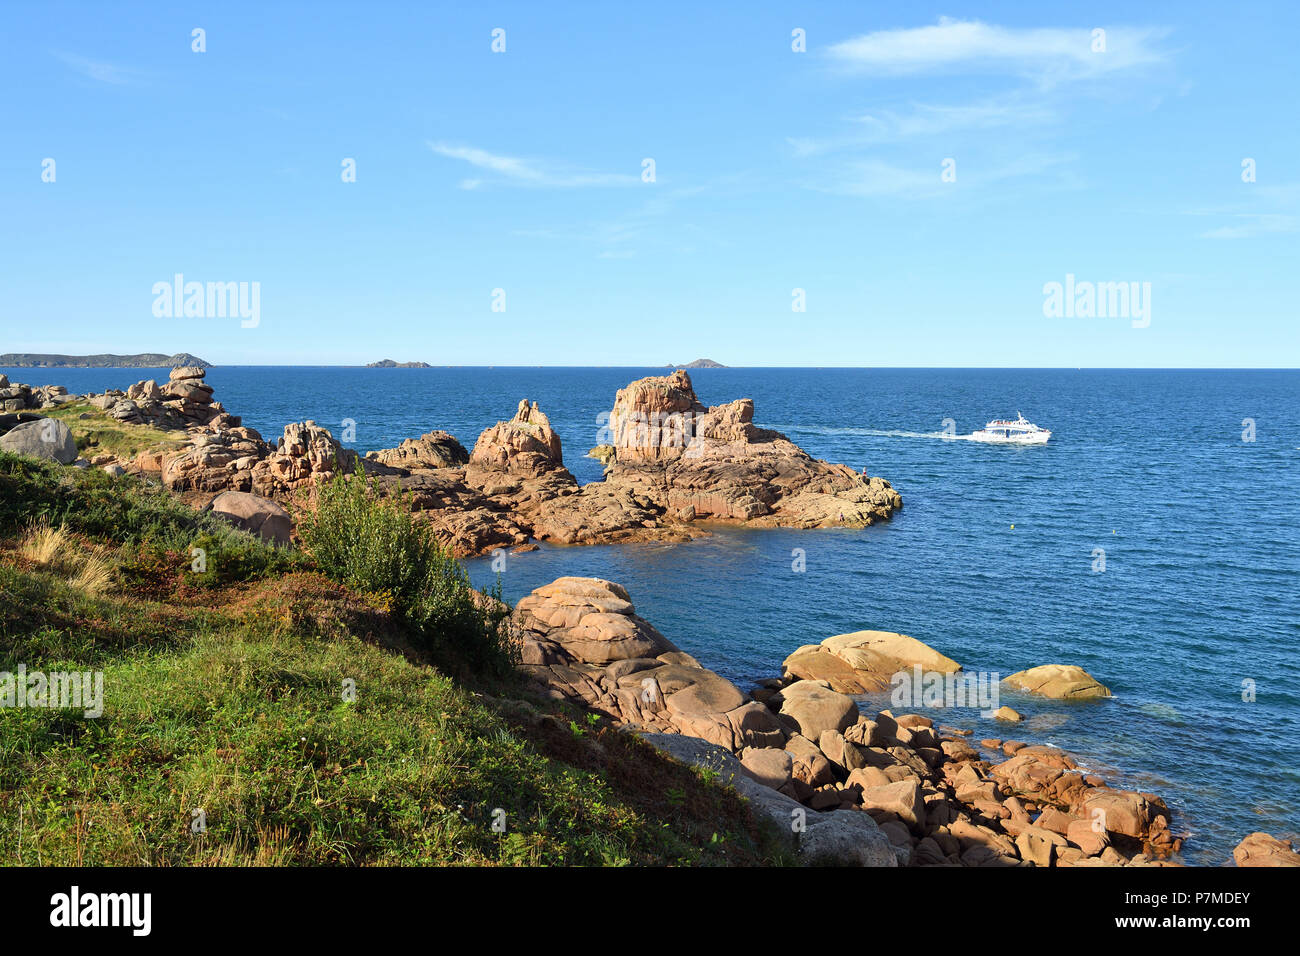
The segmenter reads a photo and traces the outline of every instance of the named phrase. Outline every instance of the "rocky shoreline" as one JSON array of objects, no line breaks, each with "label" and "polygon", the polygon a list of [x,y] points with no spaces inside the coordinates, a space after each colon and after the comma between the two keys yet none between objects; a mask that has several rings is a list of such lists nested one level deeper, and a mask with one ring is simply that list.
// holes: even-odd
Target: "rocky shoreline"
[{"label": "rocky shoreline", "polygon": [[[1171,810],[1157,794],[1115,788],[1059,748],[988,736],[971,745],[974,729],[938,725],[927,716],[882,710],[869,718],[851,695],[889,686],[893,675],[913,669],[958,676],[962,666],[912,637],[874,630],[836,636],[797,649],[784,661],[782,673],[745,693],[676,647],[636,612],[628,593],[618,585],[601,579],[566,577],[536,589],[517,604],[512,616],[522,644],[522,666],[543,694],[607,715],[654,746],[733,785],[759,814],[789,833],[797,852],[811,860],[879,866],[1172,866],[1185,837],[1174,833]],[[1076,665],[1045,665],[1005,678],[1005,685],[1059,700],[1108,697],[1110,691]],[[1252,832],[1233,851],[1237,866],[1300,866],[1300,856],[1287,841]],[[991,719],[1018,722],[1019,715],[1004,706]]]},{"label": "rocky shoreline", "polygon": [[544,693],[607,715],[674,756],[719,773],[749,798],[756,810],[790,832],[802,854],[879,866],[1161,866],[1182,846],[1172,831],[1170,810],[1158,795],[1111,788],[1103,779],[1083,772],[1071,755],[1052,747],[985,738],[978,749],[967,742],[972,730],[935,725],[930,717],[884,711],[867,718],[851,695],[834,689],[833,683],[862,689],[888,686],[891,674],[917,666],[959,671],[961,666],[906,635],[871,632],[835,636],[791,653],[780,675],[745,693],[672,644],[636,612],[626,591],[610,581],[563,577],[520,600],[513,613],[522,644],[522,665]]},{"label": "rocky shoreline", "polygon": [[[1114,789],[1059,749],[989,735],[971,746],[972,729],[938,726],[928,717],[885,710],[868,719],[853,696],[882,690],[900,670],[959,676],[962,665],[907,636],[865,630],[794,649],[778,675],[745,693],[676,647],[636,613],[627,591],[609,581],[564,577],[522,599],[512,613],[524,670],[542,693],[603,714],[679,759],[703,767],[742,792],[759,814],[788,829],[801,855],[879,866],[1166,866],[1182,845],[1166,803],[1156,794]],[[582,486],[564,466],[561,440],[538,405],[522,400],[513,416],[483,431],[470,452],[448,432],[435,431],[363,457],[341,446],[329,431],[310,421],[289,424],[274,445],[215,402],[202,367],[181,367],[162,386],[150,380],[99,395],[71,396],[62,387],[14,385],[0,375],[0,449],[154,479],[199,508],[211,508],[242,527],[285,544],[292,540],[292,509],[310,507],[310,490],[320,482],[361,467],[383,490],[400,495],[457,556],[535,548],[538,541],[567,544],[691,539],[712,524],[800,527],[869,526],[903,507],[889,482],[814,459],[781,434],[753,425],[753,403],[744,399],[709,408],[699,401],[686,371],[640,379],[617,391],[605,441],[592,451],[605,465],[604,479]],[[124,461],[111,455],[80,457],[67,425],[38,413],[81,400],[115,421],[176,432],[181,447],[154,448]],[[1008,686],[1059,699],[1109,696],[1109,691],[1078,667],[1047,665],[1007,677]],[[1300,865],[1291,845],[1257,832],[1244,838],[1234,854],[1237,865]]]},{"label": "rocky shoreline", "polygon": [[149,450],[127,461],[99,455],[88,464],[156,477],[163,485],[201,506],[223,492],[249,493],[290,505],[315,483],[360,466],[392,494],[400,493],[454,555],[466,557],[504,548],[530,548],[535,541],[576,544],[689,539],[707,532],[707,523],[794,527],[865,526],[889,518],[903,502],[887,481],[814,459],[779,433],[754,426],[752,401],[744,399],[708,408],[698,400],[686,371],[642,379],[617,392],[607,431],[610,437],[604,479],[581,486],[564,465],[561,440],[538,405],[522,399],[513,417],[482,431],[470,453],[449,432],[435,431],[359,458],[314,421],[291,423],[273,445],[216,402],[201,367],[174,368],[167,383],[144,381],[99,395],[71,396],[61,387],[0,386],[0,399],[12,392],[9,411],[55,407],[80,400],[104,410],[113,420],[182,432],[183,449]]}]

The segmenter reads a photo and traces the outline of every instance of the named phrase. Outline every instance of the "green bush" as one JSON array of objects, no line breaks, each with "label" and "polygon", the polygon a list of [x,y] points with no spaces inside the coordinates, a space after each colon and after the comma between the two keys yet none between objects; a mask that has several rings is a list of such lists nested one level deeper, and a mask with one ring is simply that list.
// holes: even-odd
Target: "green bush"
[{"label": "green bush", "polygon": [[354,476],[340,474],[317,489],[316,511],[301,518],[298,529],[313,559],[324,573],[352,588],[378,598],[410,626],[422,648],[433,654],[444,667],[466,667],[476,675],[499,677],[510,673],[516,657],[504,619],[509,610],[500,601],[500,584],[484,596],[474,591],[464,567],[440,545],[429,528],[417,520],[402,500],[382,497],[359,468]]}]

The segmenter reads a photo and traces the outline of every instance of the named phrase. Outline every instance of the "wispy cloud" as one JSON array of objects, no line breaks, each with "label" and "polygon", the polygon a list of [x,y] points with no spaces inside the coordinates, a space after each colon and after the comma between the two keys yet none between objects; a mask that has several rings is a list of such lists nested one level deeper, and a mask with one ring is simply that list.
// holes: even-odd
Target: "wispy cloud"
[{"label": "wispy cloud", "polygon": [[1025,102],[1015,98],[1001,98],[960,105],[915,104],[911,112],[903,113],[891,110],[881,110],[858,118],[868,135],[883,141],[949,134],[956,131],[1002,128],[1012,126],[1049,123],[1057,118],[1056,112],[1045,104]]},{"label": "wispy cloud", "polygon": [[786,139],[797,157],[815,156],[848,148],[918,139],[944,137],[957,133],[1045,125],[1058,121],[1061,114],[1055,106],[1043,101],[1035,101],[1016,93],[965,104],[943,104],[911,103],[901,106],[883,107],[850,119],[851,128],[843,134],[829,138],[791,137]]},{"label": "wispy cloud", "polygon": [[1244,239],[1273,234],[1292,233],[1297,231],[1298,223],[1295,216],[1283,214],[1238,213],[1233,217],[1239,221],[1237,225],[1220,227],[1200,233],[1198,238],[1213,239]]},{"label": "wispy cloud", "polygon": [[1156,45],[1170,32],[1162,27],[1104,27],[1104,49],[1098,50],[1093,28],[1013,28],[943,17],[933,26],[875,31],[830,46],[828,56],[839,65],[856,71],[897,75],[937,72],[997,72],[1033,76],[1043,80],[1089,77],[1159,62],[1168,55]]},{"label": "wispy cloud", "polygon": [[[475,147],[429,141],[428,146],[434,153],[447,158],[464,162],[493,176],[496,181],[517,185],[552,188],[573,188],[635,185],[641,182],[639,174],[602,173],[564,168],[555,164],[497,154]],[[487,181],[480,177],[463,179],[460,184],[461,189],[476,189]]]},{"label": "wispy cloud", "polygon": [[105,61],[95,60],[71,53],[56,51],[54,55],[70,68],[82,75],[97,82],[113,85],[127,85],[136,81],[144,75],[138,70]]},{"label": "wispy cloud", "polygon": [[[1066,167],[1074,159],[1053,148],[1039,132],[1067,125],[1081,110],[1080,102],[1102,97],[1109,103],[1121,82],[1126,92],[1144,72],[1140,68],[1168,61],[1172,56],[1159,42],[1170,33],[1165,27],[1009,27],[943,17],[935,25],[875,31],[833,44],[825,53],[843,78],[867,75],[872,77],[979,74],[998,78],[999,92],[989,93],[990,83],[981,80],[982,96],[936,102],[894,98],[842,119],[830,133],[787,138],[796,159],[810,160],[835,154],[835,160],[823,164],[816,189],[863,197],[947,198],[969,192],[964,187],[1037,177],[1050,185],[1077,187],[1079,178]],[[964,157],[956,184],[941,181],[938,156]],[[872,89],[891,89],[877,78]],[[1014,139],[1021,155],[1008,149]]]},{"label": "wispy cloud", "polygon": [[[829,183],[824,182],[812,187],[820,191],[867,198],[892,197],[907,199],[937,199],[954,197],[1004,180],[1032,178],[1055,172],[1059,172],[1076,157],[1063,154],[1032,154],[996,165],[974,166],[964,163],[957,166],[957,179],[947,183],[941,178],[942,168],[938,163],[929,168],[899,165],[877,160],[868,160],[851,163]],[[1066,176],[1061,180],[1068,184],[1071,180]]]},{"label": "wispy cloud", "polygon": [[555,226],[513,230],[513,236],[556,242],[597,245],[600,249],[596,258],[609,260],[634,258],[639,250],[628,248],[635,243],[653,250],[683,253],[694,249],[694,243],[726,244],[724,240],[706,232],[699,226],[681,217],[682,207],[697,197],[727,195],[740,188],[753,188],[753,177],[746,173],[735,173],[718,177],[704,184],[674,187],[648,187],[647,197],[616,218]]},{"label": "wispy cloud", "polygon": [[[1227,220],[1231,223],[1197,233],[1197,238],[1217,240],[1237,240],[1300,232],[1300,183],[1252,184],[1236,186],[1248,199],[1239,201],[1184,210],[1186,215]],[[1259,211],[1263,207],[1268,211]]]}]

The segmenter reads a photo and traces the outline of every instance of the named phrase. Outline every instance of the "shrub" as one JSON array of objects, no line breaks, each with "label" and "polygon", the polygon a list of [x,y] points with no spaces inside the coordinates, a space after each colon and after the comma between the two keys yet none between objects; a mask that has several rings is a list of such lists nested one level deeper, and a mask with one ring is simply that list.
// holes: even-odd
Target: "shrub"
[{"label": "shrub", "polygon": [[83,470],[0,452],[0,535],[16,533],[34,524],[62,529],[103,541],[130,546],[159,555],[170,551],[188,557],[192,547],[203,547],[214,575],[204,580],[209,584],[256,578],[292,568],[296,562],[293,553],[270,545],[234,527],[215,515],[197,512],[165,490],[130,478],[114,478],[97,469]]},{"label": "shrub", "polygon": [[476,675],[498,677],[508,675],[515,661],[515,650],[505,619],[509,609],[500,601],[500,583],[486,595],[474,591],[464,567],[440,545],[429,528],[415,518],[403,500],[380,496],[359,465],[355,476],[340,474],[315,490],[315,510],[299,521],[299,531],[313,559],[325,574],[359,591],[370,594],[408,624],[421,647],[450,668],[467,667]]}]

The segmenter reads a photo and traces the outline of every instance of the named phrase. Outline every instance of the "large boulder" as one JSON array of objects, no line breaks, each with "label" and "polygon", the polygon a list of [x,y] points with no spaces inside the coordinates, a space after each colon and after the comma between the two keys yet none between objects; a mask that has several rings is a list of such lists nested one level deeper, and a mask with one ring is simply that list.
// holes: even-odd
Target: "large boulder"
[{"label": "large boulder", "polygon": [[810,680],[825,680],[836,690],[851,694],[873,692],[889,688],[893,673],[919,667],[925,672],[952,673],[961,670],[961,665],[920,641],[907,635],[884,631],[865,630],[828,637],[818,645],[804,645],[787,657],[783,664],[783,672],[788,677]]},{"label": "large boulder", "polygon": [[864,809],[894,816],[904,823],[917,830],[921,829],[926,821],[926,813],[925,804],[919,786],[915,780],[904,780],[883,785],[879,785],[865,789],[862,794],[862,804]]},{"label": "large boulder", "polygon": [[791,755],[784,750],[772,748],[746,749],[741,756],[741,762],[745,770],[754,780],[774,790],[779,790],[788,785],[792,777],[793,763]]},{"label": "large boulder", "polygon": [[827,813],[812,813],[808,815],[808,825],[800,840],[799,854],[810,862],[829,862],[841,865],[852,865],[868,867],[898,867],[900,857],[908,852],[894,847],[869,814],[853,810],[838,809]]},{"label": "large boulder", "polygon": [[780,713],[794,721],[798,726],[800,735],[810,740],[820,740],[822,733],[829,730],[842,733],[857,722],[859,712],[856,704],[851,697],[828,688],[814,681],[800,680],[782,689]]},{"label": "large boulder", "polygon": [[226,491],[214,498],[211,504],[211,510],[232,524],[269,542],[286,546],[291,543],[292,521],[288,512],[276,502],[254,494],[236,491]]},{"label": "large boulder", "polygon": [[70,430],[64,423],[54,419],[46,418],[18,424],[0,436],[0,449],[15,454],[56,461],[62,464],[70,464],[78,458],[76,445]]},{"label": "large boulder", "polygon": [[184,379],[170,382],[160,390],[164,401],[171,400],[202,405],[209,405],[213,403],[213,387],[194,379]]},{"label": "large boulder", "polygon": [[1090,699],[1110,697],[1111,691],[1086,672],[1082,667],[1071,665],[1050,664],[1035,667],[1009,675],[1003,682],[1007,686],[1024,692],[1055,699]]},{"label": "large boulder", "polygon": [[1244,838],[1233,851],[1234,863],[1239,867],[1300,867],[1300,853],[1294,852],[1292,841],[1284,841],[1262,832],[1254,832]]},{"label": "large boulder", "polygon": [[163,397],[162,393],[156,381],[152,380],[142,380],[129,387],[126,393],[126,398],[136,402],[150,401],[161,402]]},{"label": "large boulder", "polygon": [[45,417],[33,412],[11,412],[0,414],[0,437],[18,425],[29,422],[43,421]]},{"label": "large boulder", "polygon": [[1097,788],[1088,791],[1081,804],[1081,817],[1090,820],[1098,820],[1107,832],[1137,838],[1145,837],[1157,812],[1144,795],[1134,792]]},{"label": "large boulder", "polygon": [[591,664],[607,664],[624,659],[651,658],[678,649],[643,618],[638,617],[626,591],[619,585],[597,578],[564,577],[537,589],[516,604],[515,613],[525,627],[557,644],[576,660]]}]

